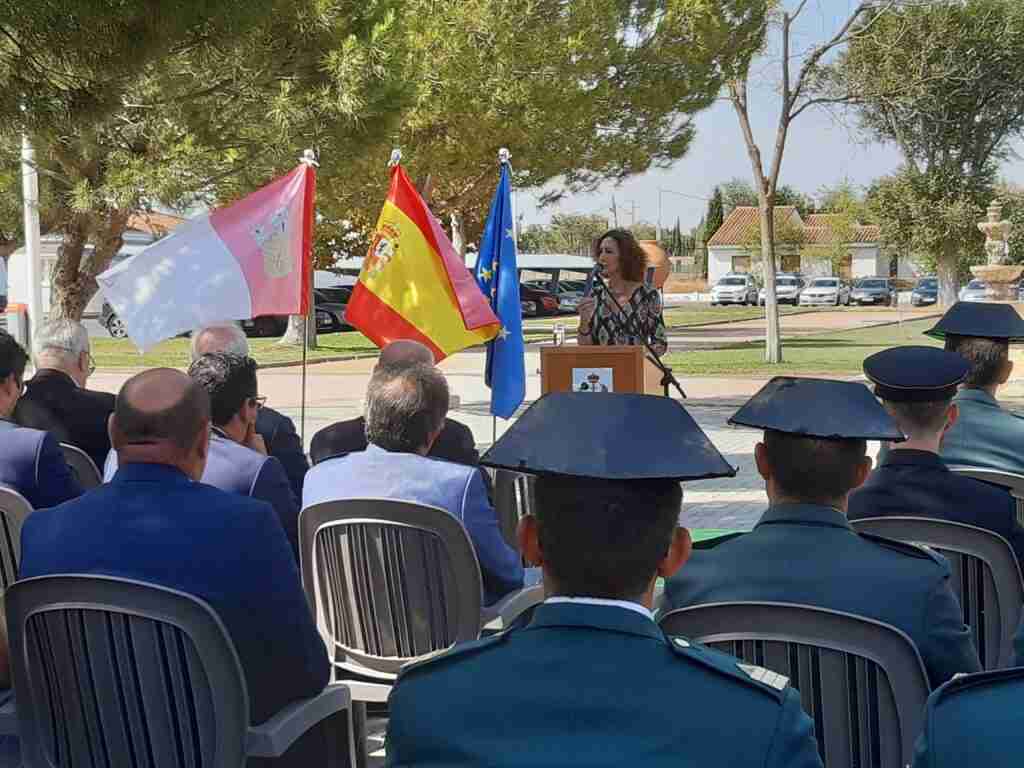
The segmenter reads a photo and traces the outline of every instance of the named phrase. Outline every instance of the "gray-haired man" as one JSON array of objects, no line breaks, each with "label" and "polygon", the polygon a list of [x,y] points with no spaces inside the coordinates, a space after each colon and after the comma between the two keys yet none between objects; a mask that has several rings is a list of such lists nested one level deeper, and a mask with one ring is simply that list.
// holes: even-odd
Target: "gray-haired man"
[{"label": "gray-haired man", "polygon": [[86,389],[87,380],[95,369],[88,334],[83,325],[71,320],[54,320],[43,324],[35,333],[33,351],[36,373],[26,384],[26,392],[19,402],[15,414],[15,421],[23,426],[49,431],[58,441],[69,443],[85,451],[101,468],[111,447],[106,423],[114,408],[115,396],[110,393]]},{"label": "gray-haired man", "polygon": [[[297,499],[301,499],[305,475],[309,467],[301,440],[291,419],[270,407],[264,406],[258,412],[255,431],[262,437],[269,455],[279,460],[284,468]],[[244,332],[236,323],[227,323],[205,326],[192,334],[191,355],[193,362],[205,354],[224,353],[246,357],[250,356],[248,341]]]}]

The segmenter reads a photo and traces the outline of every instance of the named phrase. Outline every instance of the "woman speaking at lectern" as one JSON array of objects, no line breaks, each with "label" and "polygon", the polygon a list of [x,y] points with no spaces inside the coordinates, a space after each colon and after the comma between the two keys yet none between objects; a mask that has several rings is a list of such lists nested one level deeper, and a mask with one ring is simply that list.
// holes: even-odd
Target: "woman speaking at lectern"
[{"label": "woman speaking at lectern", "polygon": [[597,240],[593,256],[603,281],[595,281],[592,295],[580,301],[578,339],[579,345],[596,345],[617,346],[642,345],[646,339],[659,357],[667,351],[667,340],[660,295],[653,286],[643,283],[647,257],[638,242],[629,231],[614,228]]}]

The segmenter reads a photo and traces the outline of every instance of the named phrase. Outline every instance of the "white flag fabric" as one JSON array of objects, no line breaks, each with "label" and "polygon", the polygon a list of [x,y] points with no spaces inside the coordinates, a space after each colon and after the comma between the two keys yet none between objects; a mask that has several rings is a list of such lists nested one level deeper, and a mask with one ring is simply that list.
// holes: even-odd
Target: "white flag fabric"
[{"label": "white flag fabric", "polygon": [[144,351],[161,341],[211,323],[248,319],[262,315],[303,314],[307,311],[315,177],[312,166],[305,164],[234,204],[186,221],[168,236],[96,277],[101,293],[124,323],[129,338]]}]

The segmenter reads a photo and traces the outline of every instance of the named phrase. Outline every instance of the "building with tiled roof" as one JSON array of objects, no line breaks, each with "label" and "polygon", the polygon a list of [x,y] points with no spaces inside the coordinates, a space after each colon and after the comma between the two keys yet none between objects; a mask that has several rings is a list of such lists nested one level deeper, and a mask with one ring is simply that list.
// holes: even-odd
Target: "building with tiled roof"
[{"label": "building with tiled roof", "polygon": [[[890,274],[890,259],[882,250],[880,228],[874,225],[846,224],[837,214],[810,214],[803,218],[794,206],[777,206],[775,211],[776,251],[778,272],[801,272],[806,275],[831,275],[836,272],[847,279]],[[707,241],[709,282],[713,284],[730,272],[756,272],[757,262],[753,252],[760,240],[760,213],[757,207],[739,206],[731,211],[721,226]],[[834,259],[837,249],[846,252],[837,263]]]}]

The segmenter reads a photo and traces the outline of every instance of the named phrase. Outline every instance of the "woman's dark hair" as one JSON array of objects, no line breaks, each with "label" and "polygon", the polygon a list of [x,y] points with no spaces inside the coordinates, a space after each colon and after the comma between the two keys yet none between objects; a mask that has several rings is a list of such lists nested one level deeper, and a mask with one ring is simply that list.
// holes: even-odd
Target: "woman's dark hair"
[{"label": "woman's dark hair", "polygon": [[602,235],[593,242],[592,256],[596,262],[602,241],[607,238],[615,240],[618,245],[621,275],[625,280],[633,282],[642,282],[644,278],[644,271],[647,264],[647,256],[632,233],[627,230],[619,229],[612,229]]}]

